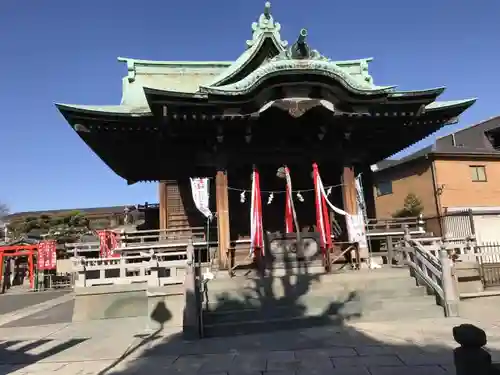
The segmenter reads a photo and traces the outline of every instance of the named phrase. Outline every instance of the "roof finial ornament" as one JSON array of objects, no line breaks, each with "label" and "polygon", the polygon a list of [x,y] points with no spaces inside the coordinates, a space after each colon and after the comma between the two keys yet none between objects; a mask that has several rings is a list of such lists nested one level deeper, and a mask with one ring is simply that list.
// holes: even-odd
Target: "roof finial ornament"
[{"label": "roof finial ornament", "polygon": [[279,23],[275,22],[271,14],[271,4],[269,1],[264,4],[264,12],[260,16],[257,22],[252,23],[252,33],[253,31],[252,40],[247,40],[247,47],[250,48],[260,40],[262,36],[266,35],[273,36],[276,40],[282,47],[286,47],[288,43],[281,40],[280,31],[281,27]]},{"label": "roof finial ornament", "polygon": [[265,17],[269,20],[271,16],[270,11],[271,7],[271,3],[268,1],[267,1],[264,6],[264,13],[263,13]]},{"label": "roof finial ornament", "polygon": [[299,31],[299,35],[296,42],[294,43],[272,59],[273,61],[286,60],[309,60],[330,61],[328,58],[322,55],[316,50],[311,48],[308,44],[306,40],[308,33],[307,29],[303,28]]},{"label": "roof finial ornament", "polygon": [[310,48],[306,42],[306,38],[308,34],[307,29],[303,28],[302,28],[299,33],[297,40],[293,45],[291,50],[292,56],[292,58],[297,59],[308,59],[310,56]]}]

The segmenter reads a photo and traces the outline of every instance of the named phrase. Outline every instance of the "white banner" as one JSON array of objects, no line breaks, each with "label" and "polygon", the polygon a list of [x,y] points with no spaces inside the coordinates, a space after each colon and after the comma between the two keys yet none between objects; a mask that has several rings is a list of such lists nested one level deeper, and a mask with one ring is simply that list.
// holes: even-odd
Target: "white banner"
[{"label": "white banner", "polygon": [[357,215],[349,215],[347,212],[336,207],[329,201],[320,178],[319,181],[319,188],[324,197],[327,204],[334,212],[345,217],[349,241],[358,243],[359,248],[367,248],[368,246],[367,242],[366,231],[363,208],[364,206],[364,201],[362,189],[360,182],[360,176],[357,177],[355,186],[357,193]]},{"label": "white banner", "polygon": [[346,216],[346,220],[348,233],[349,237],[349,242],[354,242],[358,243],[360,248],[367,248],[367,242],[364,223],[364,219],[362,213],[357,212],[359,213],[355,215],[350,215]]},{"label": "white banner", "polygon": [[196,207],[206,218],[210,219],[213,216],[209,208],[209,178],[190,178],[193,199]]},{"label": "white banner", "polygon": [[357,201],[357,214],[352,217],[352,233],[354,242],[358,242],[360,249],[368,248],[366,232],[365,213],[365,205],[363,192],[361,182],[361,175],[358,175],[355,180],[356,195]]}]

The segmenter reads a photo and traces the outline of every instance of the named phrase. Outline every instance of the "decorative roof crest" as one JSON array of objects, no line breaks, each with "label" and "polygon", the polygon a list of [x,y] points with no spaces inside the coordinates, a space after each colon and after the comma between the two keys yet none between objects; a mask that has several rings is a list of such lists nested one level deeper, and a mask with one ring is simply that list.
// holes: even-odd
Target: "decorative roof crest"
[{"label": "decorative roof crest", "polygon": [[274,22],[274,18],[272,16],[270,12],[271,8],[271,2],[265,2],[264,12],[260,16],[257,22],[252,22],[252,40],[246,40],[247,48],[251,47],[260,39],[263,34],[267,33],[271,33],[279,44],[283,47],[287,47],[288,42],[284,40],[281,40],[280,30],[281,26],[278,22]]},{"label": "decorative roof crest", "polygon": [[275,57],[273,59],[274,61],[283,60],[310,60],[331,61],[316,50],[311,48],[306,42],[306,38],[308,34],[307,29],[303,28],[299,31],[299,35],[296,42],[287,48]]}]

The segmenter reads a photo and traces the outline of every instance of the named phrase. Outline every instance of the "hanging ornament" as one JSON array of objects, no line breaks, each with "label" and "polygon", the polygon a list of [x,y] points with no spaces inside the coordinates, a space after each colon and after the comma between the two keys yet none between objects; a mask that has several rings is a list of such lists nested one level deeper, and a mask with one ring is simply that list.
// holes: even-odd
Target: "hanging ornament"
[{"label": "hanging ornament", "polygon": [[297,195],[297,199],[301,202],[304,202],[304,199],[300,191],[298,193],[297,191],[296,197]]},{"label": "hanging ornament", "polygon": [[328,197],[332,192],[332,187],[330,187],[327,189],[326,196]]},{"label": "hanging ornament", "polygon": [[269,204],[267,205],[271,204],[274,198],[274,195],[275,194],[271,193],[268,198],[267,204]]},{"label": "hanging ornament", "polygon": [[245,203],[246,199],[245,193],[247,192],[243,191],[242,191],[240,195],[240,203]]}]

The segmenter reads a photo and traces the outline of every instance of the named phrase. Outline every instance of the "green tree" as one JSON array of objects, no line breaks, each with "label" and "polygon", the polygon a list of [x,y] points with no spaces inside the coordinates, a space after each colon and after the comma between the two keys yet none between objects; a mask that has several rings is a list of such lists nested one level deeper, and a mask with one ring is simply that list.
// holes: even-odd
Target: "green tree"
[{"label": "green tree", "polygon": [[405,198],[403,203],[403,207],[394,213],[392,217],[414,217],[420,215],[423,211],[424,207],[421,201],[417,195],[413,193],[409,193]]},{"label": "green tree", "polygon": [[[80,240],[81,236],[90,232],[89,221],[82,213],[76,211],[69,212],[63,216],[55,216],[43,214],[39,216],[30,216],[10,223],[9,228],[12,238],[20,238],[25,235],[32,234],[41,235],[47,238],[56,240],[58,244],[77,242]],[[60,247],[61,252],[58,252],[58,257],[62,257],[66,255],[63,246]]]}]

